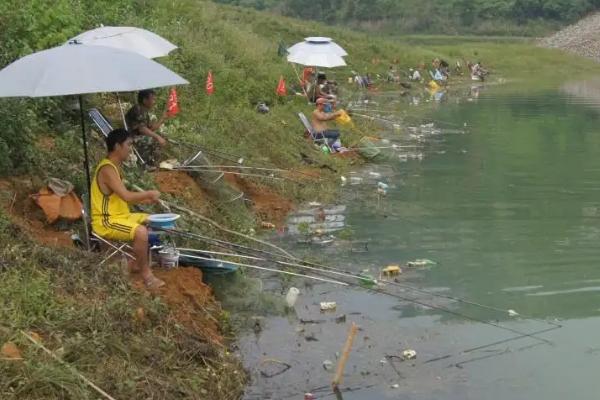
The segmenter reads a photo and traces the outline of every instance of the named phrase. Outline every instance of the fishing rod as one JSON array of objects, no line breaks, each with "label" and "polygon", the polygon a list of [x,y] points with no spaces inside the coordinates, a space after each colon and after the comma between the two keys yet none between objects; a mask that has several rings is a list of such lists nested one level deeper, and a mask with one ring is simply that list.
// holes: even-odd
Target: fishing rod
[{"label": "fishing rod", "polygon": [[[291,180],[293,179],[282,177],[278,177],[266,175],[246,173],[227,171],[219,171],[225,174],[236,175],[240,176],[265,178],[277,180]],[[208,168],[184,167],[175,167],[171,168],[167,168],[167,170],[180,171],[204,171],[211,170]]]},{"label": "fishing rod", "polygon": [[[269,168],[256,167],[250,166],[240,166],[244,163],[244,157],[231,154],[219,151],[214,149],[210,151],[206,149],[203,145],[199,145],[186,142],[176,141],[172,139],[168,139],[169,142],[177,145],[182,146],[190,147],[198,149],[206,153],[217,157],[223,160],[232,162],[232,163],[240,165],[239,167],[236,166],[236,168],[249,168],[260,170],[269,170]],[[272,168],[273,171],[291,172],[315,178],[311,174],[300,171],[294,170],[289,170],[277,168]],[[218,153],[223,154],[228,157],[226,157],[218,154]],[[238,157],[237,159],[229,158],[230,157]],[[235,166],[224,166],[233,168]]]},{"label": "fishing rod", "polygon": [[[428,119],[429,121],[450,125],[458,127],[466,127],[466,122],[461,125],[460,123],[452,122],[443,120],[435,119]],[[416,116],[406,115],[405,114],[404,119],[412,119],[413,121],[418,120],[423,123],[424,119],[421,118]]]},{"label": "fishing rod", "polygon": [[[538,332],[527,333],[492,322],[473,317],[444,307],[426,303],[422,301],[379,289],[370,288],[368,290],[395,298],[400,300],[419,305],[423,307],[445,312],[446,313],[460,317],[464,319],[469,320],[487,325],[519,335],[511,340],[516,340],[519,338],[530,338],[548,344],[552,344],[552,342],[546,339],[535,336]],[[220,247],[234,246],[248,249],[249,251],[270,253],[262,250],[249,248],[245,246],[237,245],[233,243],[211,238],[207,238],[201,235],[191,233],[165,229],[166,232],[177,234],[194,238],[201,238],[201,240],[207,240],[216,243]],[[360,284],[347,282],[347,286],[359,288],[364,288]],[[353,278],[360,279],[365,279],[365,277],[354,276],[350,274]],[[285,258],[289,258],[284,256],[275,255],[276,257]],[[327,273],[330,271],[321,271]],[[552,329],[558,329],[557,326]],[[275,260],[267,260],[273,262]],[[483,347],[491,347],[489,345]]]},{"label": "fishing rod", "polygon": [[[310,275],[299,274],[297,273],[270,268],[254,265],[223,260],[215,258],[196,256],[185,254],[183,255],[189,258],[201,260],[213,261],[226,263],[243,267],[248,268],[277,273],[310,279],[326,283],[330,283],[339,285],[344,286],[348,286],[348,284],[344,282],[323,278]],[[198,252],[202,252],[200,249]]]},{"label": "fishing rod", "polygon": [[[490,306],[465,299],[457,297],[429,291],[428,290],[410,285],[383,279],[379,279],[378,281],[383,283],[436,297],[443,298],[465,304],[497,312],[505,313],[509,313],[511,310]],[[316,270],[320,270],[324,272],[339,274],[358,279],[365,279],[365,277],[350,271],[320,264],[289,257],[275,253],[267,252],[269,255],[282,258],[294,260],[311,266]],[[544,323],[558,327],[562,327],[562,325],[554,322],[540,319],[535,317],[522,314],[517,315],[525,319]],[[290,264],[290,266],[299,265],[297,264]]]},{"label": "fishing rod", "polygon": [[[203,250],[183,249],[179,249],[177,250],[186,251],[197,251],[212,254],[224,256],[236,257],[258,261],[263,261],[275,263],[282,266],[287,266],[301,268],[305,269],[319,272],[323,272],[323,270],[318,268],[308,266],[295,263],[291,263],[264,258],[239,254],[226,253],[222,252],[207,251]],[[332,271],[325,271],[333,275],[336,275],[348,278],[369,279],[368,277],[363,277],[348,273]]]},{"label": "fishing rod", "polygon": [[372,120],[379,120],[384,121],[384,122],[393,124],[398,125],[400,124],[399,121],[396,121],[383,118],[379,117],[372,116],[356,113],[353,112],[352,115],[353,117],[356,116]]},{"label": "fishing rod", "polygon": [[277,168],[254,167],[250,166],[230,165],[201,165],[197,166],[191,165],[182,166],[180,167],[191,168],[198,168],[200,169],[205,168],[209,169],[212,168],[235,169],[249,169],[265,171],[280,172],[292,172],[292,170]]},{"label": "fishing rod", "polygon": [[215,149],[208,150],[205,146],[187,142],[177,141],[173,139],[166,139],[171,143],[182,147],[186,147],[195,148],[196,150],[200,150],[206,153],[227,161],[229,161],[234,163],[243,164],[244,160],[242,156],[235,159],[229,157],[236,157],[236,155],[229,154]]},{"label": "fishing rod", "polygon": [[[394,123],[398,123],[401,121],[396,121],[389,119],[384,118],[380,116],[367,115],[354,112],[359,111],[363,113],[376,112],[381,112],[392,113],[387,115],[393,115],[393,111],[389,110],[376,110],[366,108],[368,109],[350,109],[352,112],[352,116],[356,115],[364,118],[373,119],[379,119],[387,122]],[[427,121],[429,121],[440,124],[444,124],[462,128],[466,127],[466,123],[462,124],[443,120],[428,118]],[[412,120],[419,123],[423,123],[425,121],[422,117],[408,115],[404,115],[401,119],[408,120],[406,119]]]},{"label": "fishing rod", "polygon": [[419,148],[416,146],[408,146],[392,145],[390,146],[383,146],[363,147],[352,147],[347,149],[346,151],[357,151],[367,149],[391,149],[412,148]]}]

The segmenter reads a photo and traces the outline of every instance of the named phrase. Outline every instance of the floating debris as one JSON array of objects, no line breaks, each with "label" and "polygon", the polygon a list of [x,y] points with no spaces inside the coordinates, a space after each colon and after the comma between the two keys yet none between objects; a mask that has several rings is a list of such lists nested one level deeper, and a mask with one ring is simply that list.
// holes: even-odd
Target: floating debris
[{"label": "floating debris", "polygon": [[320,310],[324,312],[325,311],[332,311],[336,310],[337,306],[337,303],[335,302],[321,302],[320,305]]},{"label": "floating debris", "polygon": [[364,287],[367,288],[371,288],[377,285],[377,281],[374,277],[367,273],[367,272],[364,271],[359,274],[358,275],[359,284]]},{"label": "floating debris", "polygon": [[264,359],[260,364],[260,368],[259,370],[261,375],[266,378],[271,378],[282,374],[291,368],[291,365],[281,361],[274,359]]},{"label": "floating debris", "polygon": [[362,177],[356,176],[351,176],[350,179],[350,184],[353,185],[357,185],[362,183],[363,179]]},{"label": "floating debris", "polygon": [[346,314],[342,314],[335,317],[335,322],[338,323],[345,323],[346,321]]},{"label": "floating debris", "polygon": [[419,268],[437,265],[437,262],[427,259],[415,259],[417,260],[407,262],[407,266],[413,268]]},{"label": "floating debris", "polygon": [[324,360],[322,364],[324,369],[327,371],[329,371],[333,369],[333,362],[330,360]]},{"label": "floating debris", "polygon": [[384,268],[383,268],[381,272],[383,276],[389,277],[396,276],[402,273],[402,271],[399,265],[390,265]]},{"label": "floating debris", "polygon": [[292,287],[291,286],[286,295],[286,302],[288,306],[288,307],[293,308],[298,298],[300,292],[298,288]]},{"label": "floating debris", "polygon": [[510,309],[509,308],[508,313],[510,317],[515,317],[519,316],[519,312],[518,314],[515,310],[511,309]]},{"label": "floating debris", "polygon": [[402,359],[405,360],[411,360],[416,359],[417,355],[417,353],[415,350],[409,349],[408,350],[404,350],[402,353]]}]

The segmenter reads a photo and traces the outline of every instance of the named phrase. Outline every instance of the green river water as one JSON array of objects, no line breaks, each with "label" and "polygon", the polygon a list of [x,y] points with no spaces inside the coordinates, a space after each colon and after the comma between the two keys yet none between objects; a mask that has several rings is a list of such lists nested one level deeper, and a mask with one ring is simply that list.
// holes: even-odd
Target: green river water
[{"label": "green river water", "polygon": [[[426,257],[439,263],[433,267],[404,271],[399,282],[428,290],[426,294],[394,286],[385,289],[416,301],[420,304],[355,288],[344,288],[326,284],[299,286],[301,293],[294,312],[284,317],[265,317],[262,332],[244,335],[239,347],[253,378],[245,399],[302,399],[306,391],[318,398],[336,398],[327,387],[333,374],[322,367],[324,359],[335,361],[352,320],[361,326],[346,370],[343,399],[596,399],[600,390],[597,368],[600,362],[600,129],[600,85],[588,82],[526,88],[518,84],[485,87],[479,92],[452,93],[427,103],[424,97],[417,106],[393,92],[367,97],[363,113],[391,119],[414,106],[430,110],[419,123],[433,122],[441,131],[418,138],[384,123],[384,136],[401,144],[419,143],[422,157],[404,157],[392,150],[383,161],[367,166],[358,185],[345,185],[341,202],[347,205],[346,222],[354,231],[354,240],[369,240],[369,252],[353,253],[343,246],[311,247],[327,263],[358,271],[368,267],[374,273],[384,266]],[[270,357],[292,365],[285,373],[268,379],[259,372]],[[338,308],[334,314],[319,314],[319,301],[337,301]],[[400,362],[395,356],[405,349],[417,350],[417,360]],[[377,180],[391,185],[386,197],[378,200],[375,193]],[[439,295],[463,298],[499,309],[493,310],[458,302]],[[504,341],[520,334],[548,330],[538,336],[552,343],[529,337]],[[462,314],[469,318],[423,306],[427,304]],[[336,324],[334,316],[346,313],[347,322]],[[285,293],[289,284],[281,284],[273,290]],[[509,316],[508,309],[533,318]],[[507,328],[503,329],[472,320],[479,319]],[[299,319],[310,319],[316,322],[302,325]]]}]

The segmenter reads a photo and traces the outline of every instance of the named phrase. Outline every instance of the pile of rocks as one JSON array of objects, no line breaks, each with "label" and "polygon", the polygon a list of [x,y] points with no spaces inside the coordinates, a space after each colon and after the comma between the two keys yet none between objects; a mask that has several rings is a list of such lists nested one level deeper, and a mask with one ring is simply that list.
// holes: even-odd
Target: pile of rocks
[{"label": "pile of rocks", "polygon": [[540,41],[540,45],[544,47],[562,49],[584,57],[592,58],[600,62],[600,13],[594,13],[574,24],[569,26],[549,37],[545,38]]}]

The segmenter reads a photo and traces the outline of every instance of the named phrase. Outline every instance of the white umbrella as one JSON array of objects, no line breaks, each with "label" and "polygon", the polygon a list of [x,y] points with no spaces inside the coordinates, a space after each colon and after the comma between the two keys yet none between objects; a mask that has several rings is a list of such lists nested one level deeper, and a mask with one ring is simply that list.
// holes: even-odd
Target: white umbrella
[{"label": "white umbrella", "polygon": [[[162,37],[150,31],[144,29],[133,27],[123,27],[103,26],[98,28],[84,32],[69,40],[66,44],[73,43],[77,43],[89,46],[104,46],[134,52],[151,59],[166,56],[173,50],[178,47],[173,44]],[[126,120],[119,94],[117,93],[117,99],[122,120],[125,128],[128,129]],[[143,164],[144,160],[136,153],[136,154]]]},{"label": "white umbrella", "polygon": [[340,46],[334,42],[331,38],[323,37],[307,37],[303,42],[299,42],[287,49],[288,53],[291,54],[298,52],[324,53],[328,53],[337,55],[343,57],[349,54]]},{"label": "white umbrella", "polygon": [[331,68],[343,66],[347,65],[343,58],[338,55],[330,53],[313,52],[303,51],[298,51],[288,55],[287,60],[292,63],[299,64],[307,66],[311,66],[327,68]]},{"label": "white umbrella", "polygon": [[70,44],[38,52],[24,57],[12,63],[0,71],[0,97],[43,97],[73,95],[79,95],[79,101],[86,176],[89,190],[91,182],[90,176],[84,113],[81,95],[91,93],[129,91],[134,91],[151,88],[185,84],[189,82],[160,64],[135,53],[102,46],[86,46],[78,44]]},{"label": "white umbrella", "polygon": [[144,29],[133,27],[120,27],[105,26],[84,32],[69,40],[69,42],[75,42],[90,46],[105,46],[135,52],[147,58],[154,58],[166,56],[173,50],[178,47],[173,44],[162,37],[150,31]]}]

